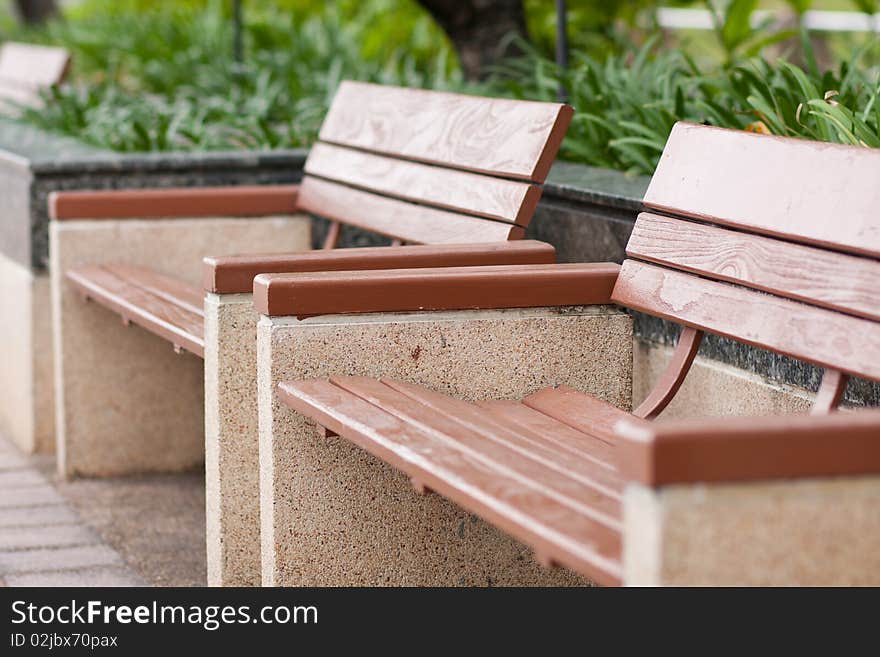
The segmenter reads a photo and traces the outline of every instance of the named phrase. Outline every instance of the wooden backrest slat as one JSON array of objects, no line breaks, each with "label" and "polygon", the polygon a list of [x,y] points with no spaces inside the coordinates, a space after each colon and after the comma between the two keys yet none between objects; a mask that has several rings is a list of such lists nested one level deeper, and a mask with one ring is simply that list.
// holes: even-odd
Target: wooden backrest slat
[{"label": "wooden backrest slat", "polygon": [[0,79],[8,86],[16,86],[20,88],[34,90],[48,87],[61,82],[68,69],[70,57],[68,52],[61,48],[8,42],[0,46]]},{"label": "wooden backrest slat", "polygon": [[572,116],[572,107],[562,104],[497,99],[347,81],[341,84],[318,135],[321,141],[432,164],[542,183],[546,177]]},{"label": "wooden backrest slat", "polygon": [[382,196],[311,176],[304,178],[300,187],[298,202],[300,209],[336,221],[355,226],[410,243],[421,244],[441,244],[495,242],[522,238],[525,229],[516,225],[419,205]]},{"label": "wooden backrest slat", "polygon": [[540,187],[530,184],[387,157],[325,143],[318,143],[312,147],[304,169],[307,174],[407,200],[503,221],[527,225],[533,214],[541,193]]},{"label": "wooden backrest slat", "polygon": [[700,278],[694,275],[628,259],[623,265],[611,298],[621,305],[713,333],[850,374],[880,381],[880,323],[719,282]]},{"label": "wooden backrest slat", "polygon": [[879,257],[880,250],[880,149],[860,148],[678,123],[672,132],[644,200],[647,207],[678,215],[693,217],[797,241],[826,246],[848,252]]},{"label": "wooden backrest slat", "polygon": [[776,239],[643,212],[636,221],[626,252],[631,257],[750,287],[782,296],[880,321],[880,261],[787,242]]}]

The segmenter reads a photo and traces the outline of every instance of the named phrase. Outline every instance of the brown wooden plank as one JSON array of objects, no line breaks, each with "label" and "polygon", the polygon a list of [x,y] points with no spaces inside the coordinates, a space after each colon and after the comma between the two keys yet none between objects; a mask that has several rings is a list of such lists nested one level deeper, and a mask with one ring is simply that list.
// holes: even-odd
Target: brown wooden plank
[{"label": "brown wooden plank", "polygon": [[204,355],[204,320],[202,316],[162,298],[156,296],[139,286],[121,278],[101,266],[88,266],[68,271],[65,276],[82,294],[119,314],[124,318],[169,341],[176,347],[184,349],[200,357]]},{"label": "brown wooden plank", "polygon": [[389,312],[585,305],[607,303],[619,266],[613,263],[590,263],[586,264],[514,265],[420,269],[269,274],[260,274],[254,280],[254,306],[258,313],[271,316],[290,315],[300,317],[329,314],[379,312]]},{"label": "brown wooden plank", "polygon": [[880,256],[880,184],[880,149],[845,146],[800,139],[785,138],[679,123],[674,127],[645,197],[645,206],[809,243],[823,245],[854,253]]},{"label": "brown wooden plank", "polygon": [[320,132],[320,140],[404,158],[483,173],[543,182],[555,157],[573,114],[572,108],[562,104],[500,99],[345,81],[340,85]]},{"label": "brown wooden plank", "polygon": [[628,259],[622,267],[613,295],[614,300],[621,305],[779,353],[858,376],[880,380],[880,323],[714,281]]},{"label": "brown wooden plank", "polygon": [[515,240],[504,242],[470,244],[387,246],[315,251],[291,254],[208,257],[204,259],[204,288],[209,291],[220,294],[252,293],[254,277],[262,273],[293,273],[297,272],[420,268],[499,265],[506,264],[549,264],[555,262],[555,249],[549,244],[532,240]]},{"label": "brown wooden plank", "polygon": [[162,274],[152,269],[119,264],[107,264],[102,267],[119,278],[139,287],[159,298],[164,299],[195,314],[204,316],[204,293],[198,286],[194,286],[179,280]]},{"label": "brown wooden plank", "polygon": [[542,389],[523,399],[525,405],[580,431],[613,445],[616,438],[614,427],[621,419],[631,418],[636,422],[642,421],[634,418],[631,414],[597,398],[567,386]]},{"label": "brown wooden plank", "polygon": [[642,212],[637,220],[627,248],[627,254],[634,257],[769,292],[791,298],[869,318],[880,319],[880,261],[843,254],[707,225]]},{"label": "brown wooden plank", "polygon": [[[583,473],[535,449],[527,448],[493,427],[480,432],[458,419],[463,414],[467,414],[473,423],[475,416],[488,416],[482,409],[466,402],[442,395],[436,395],[430,408],[416,399],[376,379],[364,377],[337,376],[330,379],[331,383],[346,390],[435,438],[480,460],[511,477],[538,488],[547,495],[606,526],[613,535],[620,534],[622,513],[619,494],[611,494]],[[420,388],[420,392],[432,392],[418,386],[408,385],[409,389]]]},{"label": "brown wooden plank", "polygon": [[529,440],[546,445],[548,449],[564,454],[569,454],[580,459],[589,459],[594,461],[600,466],[616,474],[614,447],[604,440],[577,430],[545,414],[530,408],[521,402],[512,400],[490,400],[478,401],[477,405],[487,410],[497,422]]},{"label": "brown wooden plank", "polygon": [[524,227],[428,207],[389,198],[313,177],[307,176],[302,182],[299,198],[299,207],[303,210],[336,221],[409,242],[423,244],[495,242],[521,238],[524,234]]},{"label": "brown wooden plank", "polygon": [[541,195],[541,188],[535,185],[392,158],[318,142],[311,149],[304,169],[308,174],[406,200],[526,226],[531,219]]},{"label": "brown wooden plank", "polygon": [[[498,442],[525,457],[539,461],[567,476],[573,478],[611,498],[620,498],[621,483],[617,477],[614,468],[589,451],[591,444],[588,437],[581,435],[576,448],[572,448],[567,436],[554,440],[555,436],[537,436],[511,420],[514,414],[507,414],[494,407],[468,403],[428,389],[424,387],[404,382],[384,379],[383,384],[434,413],[444,416],[465,429],[480,436],[480,444],[487,440]],[[334,377],[332,381],[343,388],[348,386]],[[612,515],[617,516],[615,505]],[[509,403],[520,406],[515,402]]]},{"label": "brown wooden plank", "polygon": [[880,475],[880,409],[870,409],[851,412],[838,412],[823,416],[801,415],[766,417],[733,417],[643,424],[635,425],[625,420],[618,427],[619,438],[617,443],[621,473],[629,479],[651,486],[690,483],[872,475]]},{"label": "brown wooden plank", "polygon": [[70,58],[69,52],[62,48],[21,43],[7,42],[0,46],[0,79],[33,89],[47,88],[62,81],[68,70]]},{"label": "brown wooden plank", "polygon": [[233,186],[221,187],[54,192],[49,197],[50,217],[55,220],[69,220],[218,217],[289,215],[297,212],[297,185],[277,185],[273,186]]},{"label": "brown wooden plank", "polygon": [[283,382],[278,387],[278,396],[282,402],[363,448],[440,494],[535,548],[536,552],[605,584],[619,584],[621,579],[621,546],[619,537],[612,541],[600,540],[608,530],[593,519],[560,503],[537,488],[505,474],[485,462],[447,444],[340,388],[322,380]]}]

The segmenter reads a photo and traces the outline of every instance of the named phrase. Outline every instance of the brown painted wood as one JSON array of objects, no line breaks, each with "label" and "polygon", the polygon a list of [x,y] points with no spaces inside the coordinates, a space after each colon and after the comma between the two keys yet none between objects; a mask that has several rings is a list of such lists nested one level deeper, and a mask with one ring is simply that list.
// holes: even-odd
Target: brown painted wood
[{"label": "brown painted wood", "polygon": [[837,409],[843,397],[849,377],[837,370],[829,369],[824,372],[821,384],[811,409],[811,414],[816,415],[824,415]]},{"label": "brown painted wood", "polygon": [[343,185],[308,176],[302,181],[299,197],[299,205],[302,210],[336,221],[409,242],[427,244],[495,242],[521,238],[524,234],[524,228],[519,226],[414,204],[359,190]]},{"label": "brown painted wood", "polygon": [[699,218],[798,241],[827,246],[853,253],[880,257],[880,184],[880,149],[854,147],[679,123],[674,127],[645,197],[645,206],[675,214]]},{"label": "brown painted wood", "polygon": [[297,212],[297,187],[292,185],[260,186],[125,190],[53,192],[49,198],[50,215],[53,220],[173,218],[291,215]]},{"label": "brown painted wood", "polygon": [[839,412],[823,416],[799,415],[753,418],[722,418],[643,424],[636,424],[626,421],[619,425],[618,455],[622,476],[649,486],[708,482],[789,479],[880,474],[880,409]]},{"label": "brown painted wood", "polygon": [[795,299],[873,319],[880,319],[880,261],[843,254],[775,239],[643,212],[637,220],[627,248],[629,256]]},{"label": "brown painted wood", "polygon": [[612,297],[618,304],[703,330],[849,374],[880,381],[880,323],[714,281],[628,259],[622,266]]},{"label": "brown painted wood", "polygon": [[101,267],[121,279],[139,287],[157,297],[164,299],[173,304],[200,316],[204,316],[204,292],[198,287],[164,275],[152,269],[119,264],[106,264]]},{"label": "brown painted wood", "polygon": [[508,100],[344,81],[340,86],[320,131],[319,140],[398,157],[482,173],[541,182],[545,179],[573,115],[572,108],[563,104]]},{"label": "brown painted wood", "polygon": [[277,274],[261,274],[254,279],[254,308],[261,314],[272,316],[292,316],[303,317],[328,314],[539,307],[599,304],[608,302],[618,269],[615,263],[592,263],[588,264],[514,265],[434,268],[428,276],[424,269],[408,269]]},{"label": "brown painted wood", "polygon": [[204,353],[204,317],[187,306],[181,305],[170,299],[180,293],[176,286],[172,286],[167,295],[159,296],[150,291],[160,280],[155,272],[150,272],[145,281],[137,278],[138,269],[126,268],[124,278],[119,269],[115,272],[103,266],[87,266],[68,271],[66,277],[83,295],[121,315],[126,322],[132,322],[172,343],[177,348],[182,348],[202,358]]},{"label": "brown painted wood", "polygon": [[[487,414],[477,407],[444,395],[435,394],[430,406],[420,403],[418,399],[378,380],[369,377],[330,377],[331,383],[355,395],[429,435],[438,441],[456,449],[515,479],[522,479],[561,503],[607,527],[611,536],[619,535],[622,512],[619,494],[611,494],[593,481],[585,472],[543,452],[524,445],[490,422],[480,430],[473,428],[473,423],[485,418]],[[471,424],[460,421],[461,414],[467,415]],[[408,385],[410,391],[418,386]]]},{"label": "brown painted wood", "polygon": [[322,246],[323,249],[328,250],[336,248],[340,238],[341,230],[341,225],[339,221],[330,221],[326,236]]},{"label": "brown painted wood", "polygon": [[527,225],[534,213],[541,195],[541,188],[535,185],[381,156],[325,143],[317,143],[311,149],[305,168],[307,174],[406,200],[507,222]]},{"label": "brown painted wood", "polygon": [[402,420],[327,381],[313,380],[278,384],[278,396],[281,401],[295,410],[314,418],[320,423],[407,474],[424,488],[437,492],[531,546],[548,560],[567,566],[604,584],[619,584],[621,579],[621,543],[619,533],[609,532],[607,525],[548,494],[543,486],[494,466],[491,461],[480,458]]},{"label": "brown painted wood", "polygon": [[[605,451],[609,445],[557,423],[553,430],[562,428],[562,436],[541,434],[536,431],[534,422],[525,426],[515,421],[517,414],[498,412],[494,405],[471,404],[428,389],[424,387],[404,382],[382,379],[383,384],[434,413],[447,416],[466,429],[481,436],[480,442],[491,441],[498,442],[518,454],[509,458],[525,458],[539,461],[567,476],[572,477],[610,498],[617,499],[621,496],[622,485]],[[617,518],[620,510],[616,504],[606,508],[605,513]],[[348,389],[346,383],[334,377],[330,378],[335,384]],[[533,415],[540,414],[515,402],[511,402]],[[591,451],[596,445],[602,445],[597,454]],[[576,443],[570,436],[578,433]],[[608,501],[600,501],[605,506]],[[600,461],[600,455],[606,459]]]},{"label": "brown painted wood", "polygon": [[673,355],[668,365],[645,399],[632,414],[637,417],[648,420],[655,419],[668,406],[683,383],[690,369],[702,342],[703,332],[689,327],[684,327]]},{"label": "brown painted wood", "polygon": [[566,386],[542,389],[523,399],[525,405],[577,430],[613,445],[616,440],[615,425],[622,419],[631,417],[630,413],[585,393]]},{"label": "brown painted wood", "polygon": [[608,442],[577,430],[545,414],[530,408],[518,400],[478,400],[477,405],[487,410],[495,422],[520,435],[525,439],[544,445],[549,449],[564,454],[571,453],[579,459],[593,460],[598,465],[613,473],[616,472],[614,449]]},{"label": "brown painted wood", "polygon": [[549,244],[531,240],[517,240],[505,242],[479,244],[419,245],[396,247],[371,247],[316,251],[291,254],[213,257],[204,259],[204,286],[207,291],[223,294],[252,292],[254,277],[262,273],[280,273],[417,268],[513,264],[549,264],[555,262],[555,249]]}]

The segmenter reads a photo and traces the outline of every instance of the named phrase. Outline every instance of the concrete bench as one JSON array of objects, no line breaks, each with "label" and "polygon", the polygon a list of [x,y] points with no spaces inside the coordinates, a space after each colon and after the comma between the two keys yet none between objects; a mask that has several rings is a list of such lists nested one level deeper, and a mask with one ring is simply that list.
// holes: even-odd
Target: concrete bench
[{"label": "concrete bench", "polygon": [[[251,294],[254,276],[261,273],[554,262],[556,253],[549,245],[519,240],[532,217],[545,179],[571,117],[571,107],[560,104],[500,100],[348,82],[341,85],[306,164],[304,181],[294,190],[207,190],[57,193],[53,198],[52,269],[57,302],[58,438],[59,467],[65,475],[98,476],[193,467],[206,458],[209,583],[259,584],[258,446],[256,400],[256,321]],[[343,224],[379,233],[407,246],[334,250]],[[308,212],[332,221],[323,252],[302,253],[308,240]],[[109,321],[108,308],[146,331],[125,331],[121,323]],[[193,219],[195,213],[204,217],[262,215],[251,219]],[[167,343],[198,358],[175,358]],[[209,256],[216,253],[276,253],[276,255]],[[81,295],[98,303],[84,305]]]},{"label": "concrete bench", "polygon": [[0,46],[0,110],[4,113],[16,113],[21,106],[32,107],[39,106],[42,101],[41,94],[46,90],[62,82],[69,68],[70,56],[66,49],[20,43],[6,42]]},{"label": "concrete bench", "polygon": [[[628,245],[627,256],[608,300],[625,308],[665,318],[684,326],[673,358],[645,400],[631,412],[568,385],[534,388],[526,397],[506,394],[506,379],[532,367],[530,344],[495,384],[459,395],[440,379],[420,386],[392,372],[375,379],[343,368],[285,380],[269,375],[278,363],[260,362],[262,447],[277,452],[288,427],[305,416],[402,472],[419,493],[435,492],[531,547],[539,563],[562,566],[602,584],[670,585],[691,584],[880,584],[880,410],[837,411],[848,376],[880,381],[880,220],[875,209],[880,201],[880,152],[678,123],[671,134]],[[684,381],[705,331],[818,365],[826,370],[810,416],[657,421]],[[332,284],[332,276],[287,276],[273,298],[273,277],[257,277],[262,312],[308,304],[310,287]],[[284,545],[302,540],[289,528],[264,535],[264,551],[289,558]],[[396,534],[399,554],[423,548],[410,535]],[[363,273],[361,286],[387,285],[384,273]],[[288,502],[265,486],[263,508]],[[434,551],[455,550],[455,539],[447,535],[434,542]],[[299,464],[265,460],[289,478]],[[348,491],[353,509],[369,505],[352,486]],[[423,284],[410,295],[430,294],[432,277],[419,274]],[[274,355],[276,336],[268,333],[261,354]],[[275,574],[295,571],[289,564],[275,564]],[[575,373],[591,361],[567,363]]]}]

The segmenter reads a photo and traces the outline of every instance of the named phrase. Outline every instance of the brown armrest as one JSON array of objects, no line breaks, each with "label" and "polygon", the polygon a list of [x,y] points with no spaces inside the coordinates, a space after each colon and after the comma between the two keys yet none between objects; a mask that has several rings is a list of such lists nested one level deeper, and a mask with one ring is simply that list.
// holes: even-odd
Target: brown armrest
[{"label": "brown armrest", "polygon": [[291,214],[297,211],[298,185],[277,185],[273,186],[243,186],[155,189],[53,192],[49,198],[49,213],[52,220],[102,219],[218,217],[257,216]]},{"label": "brown armrest", "polygon": [[691,483],[880,474],[880,408],[848,412],[836,412],[825,416],[802,415],[750,418],[718,418],[647,424],[623,419],[616,427],[619,469],[626,478],[650,486]]},{"label": "brown armrest", "polygon": [[286,274],[261,274],[254,279],[254,307],[264,315],[305,317],[324,314],[510,308],[584,305],[608,303],[620,267],[612,262],[585,264],[556,264],[512,265],[371,271],[351,271]]},{"label": "brown armrest", "polygon": [[513,264],[555,263],[555,250],[551,245],[537,241],[523,240],[506,242],[475,244],[424,245],[371,247],[314,251],[290,254],[213,257],[204,259],[204,286],[206,291],[223,294],[236,293],[249,293],[253,290],[254,278],[261,273],[287,273],[356,270],[377,270],[410,268]]}]

